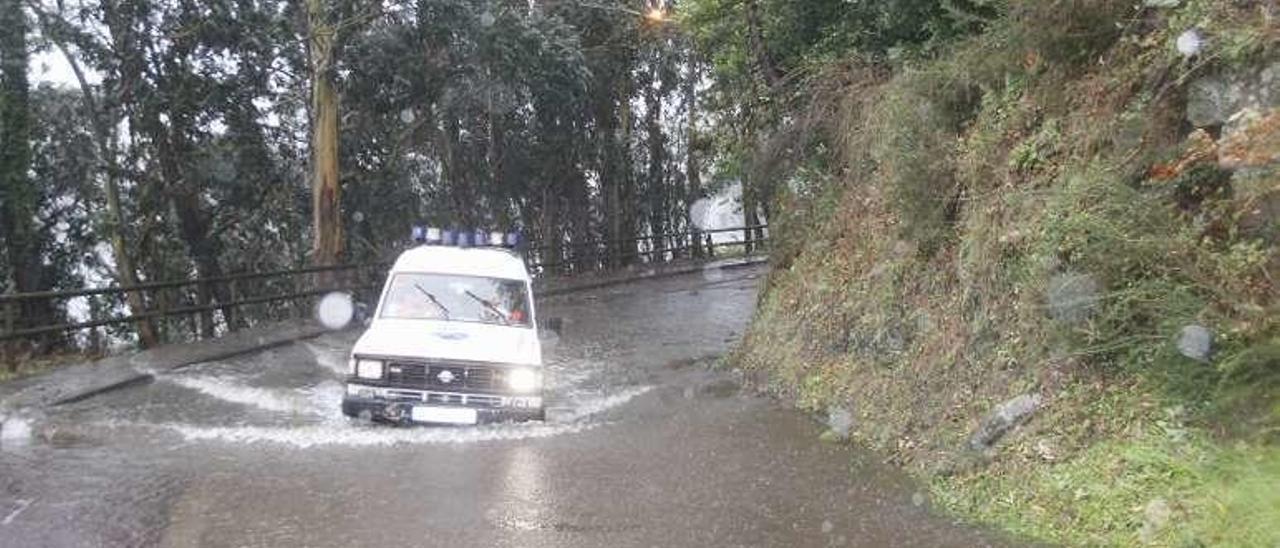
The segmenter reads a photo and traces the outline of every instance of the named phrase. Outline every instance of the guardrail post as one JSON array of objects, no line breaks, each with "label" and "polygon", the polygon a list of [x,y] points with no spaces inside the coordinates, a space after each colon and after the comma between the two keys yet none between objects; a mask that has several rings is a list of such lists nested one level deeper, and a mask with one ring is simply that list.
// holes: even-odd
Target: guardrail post
[{"label": "guardrail post", "polygon": [[[16,371],[18,362],[12,348],[15,341],[4,341],[0,343],[0,359],[10,371]],[[11,333],[16,330],[16,300],[9,299],[5,301],[4,308],[4,333]],[[12,298],[13,292],[11,288],[7,294]]]}]

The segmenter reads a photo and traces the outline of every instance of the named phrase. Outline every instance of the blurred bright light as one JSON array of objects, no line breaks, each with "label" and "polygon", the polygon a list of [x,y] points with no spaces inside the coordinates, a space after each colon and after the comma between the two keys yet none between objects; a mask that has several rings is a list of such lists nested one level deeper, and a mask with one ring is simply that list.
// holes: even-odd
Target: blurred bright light
[{"label": "blurred bright light", "polygon": [[1199,33],[1196,29],[1191,29],[1182,33],[1176,40],[1176,48],[1183,56],[1188,57],[1198,54],[1203,46],[1203,40]]},{"label": "blurred bright light", "polygon": [[343,292],[333,292],[324,296],[317,305],[316,311],[317,321],[330,330],[339,330],[345,328],[351,321],[354,316],[355,306],[351,295]]},{"label": "blurred bright light", "polygon": [[531,369],[520,368],[512,370],[508,372],[507,381],[508,387],[515,392],[526,393],[532,392],[541,388],[542,380],[541,376],[538,372]]}]

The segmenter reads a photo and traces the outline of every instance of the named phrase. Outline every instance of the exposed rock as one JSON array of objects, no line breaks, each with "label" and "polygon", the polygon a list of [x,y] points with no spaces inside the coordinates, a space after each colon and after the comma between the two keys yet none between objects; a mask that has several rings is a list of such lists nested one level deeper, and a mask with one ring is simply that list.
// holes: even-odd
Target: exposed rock
[{"label": "exposed rock", "polygon": [[1062,273],[1050,278],[1048,289],[1048,295],[1050,314],[1055,320],[1072,323],[1081,322],[1089,318],[1096,306],[1099,297],[1100,287],[1093,275],[1076,273]]},{"label": "exposed rock", "polygon": [[1242,110],[1233,115],[1223,130],[1223,137],[1219,143],[1218,158],[1219,166],[1224,169],[1235,170],[1264,167],[1280,163],[1280,107],[1264,111],[1250,107]]},{"label": "exposed rock", "polygon": [[1212,333],[1208,328],[1198,325],[1189,325],[1182,328],[1177,345],[1179,351],[1184,357],[1203,362],[1208,362],[1212,351]]},{"label": "exposed rock", "polygon": [[1181,2],[1181,0],[1144,0],[1143,5],[1147,7],[1166,8],[1177,7]]},{"label": "exposed rock", "polygon": [[881,339],[884,349],[891,353],[902,353],[906,348],[906,339],[900,329],[894,328],[882,333]]},{"label": "exposed rock", "polygon": [[[1238,224],[1240,231],[1250,237],[1260,237],[1272,241],[1280,241],[1280,232],[1273,228],[1280,225],[1280,188],[1271,191],[1259,193],[1251,200],[1253,206],[1242,212]],[[1232,182],[1233,188],[1240,188],[1244,186],[1249,175],[1238,172],[1233,176]]]},{"label": "exposed rock", "polygon": [[1035,452],[1039,458],[1047,462],[1052,462],[1058,459],[1058,453],[1053,444],[1048,439],[1039,439],[1034,447]]},{"label": "exposed rock", "polygon": [[1165,526],[1172,516],[1172,511],[1167,501],[1161,498],[1157,498],[1150,501],[1143,509],[1143,524],[1139,532],[1140,540],[1145,544],[1149,544],[1155,541],[1158,534]]},{"label": "exposed rock", "polygon": [[852,413],[846,409],[842,408],[831,408],[828,412],[827,425],[833,436],[840,440],[847,440],[854,423],[854,419]]},{"label": "exposed rock", "polygon": [[1241,111],[1248,108],[1263,111],[1280,106],[1280,61],[1260,70],[1253,69],[1231,74],[1208,76],[1192,81],[1188,86],[1187,119],[1197,127],[1215,126],[1224,124]]},{"label": "exposed rock", "polygon": [[1009,431],[1018,425],[1026,421],[1040,406],[1042,399],[1039,394],[1024,394],[1009,400],[997,406],[982,422],[978,429],[970,438],[970,447],[977,451],[983,451],[989,448]]},{"label": "exposed rock", "polygon": [[1205,129],[1196,129],[1189,134],[1182,145],[1183,151],[1176,160],[1164,163],[1157,163],[1152,166],[1148,174],[1150,178],[1160,181],[1173,181],[1183,176],[1187,172],[1212,162],[1219,162],[1219,147],[1217,142]]}]

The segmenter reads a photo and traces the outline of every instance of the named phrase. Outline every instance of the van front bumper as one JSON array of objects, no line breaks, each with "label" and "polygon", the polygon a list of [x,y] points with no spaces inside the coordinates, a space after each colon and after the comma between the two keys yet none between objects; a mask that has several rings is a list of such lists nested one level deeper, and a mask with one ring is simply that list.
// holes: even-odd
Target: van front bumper
[{"label": "van front bumper", "polygon": [[387,387],[382,387],[348,384],[342,404],[343,415],[385,422],[407,424],[416,422],[413,417],[415,407],[462,409],[474,410],[479,424],[501,422],[518,422],[545,419],[542,395],[507,395],[454,393]]}]

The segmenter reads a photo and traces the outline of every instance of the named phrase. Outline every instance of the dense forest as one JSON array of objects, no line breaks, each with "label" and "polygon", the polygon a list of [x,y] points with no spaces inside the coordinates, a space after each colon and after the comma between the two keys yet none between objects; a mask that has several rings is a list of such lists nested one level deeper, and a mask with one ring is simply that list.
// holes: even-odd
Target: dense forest
[{"label": "dense forest", "polygon": [[[535,2],[432,0],[398,2],[308,1],[70,1],[4,0],[0,151],[0,294],[177,279],[214,278],[227,273],[383,260],[406,240],[410,224],[523,230],[543,261],[569,271],[621,265],[686,249],[691,205],[726,178],[713,175],[715,119],[699,107],[700,95],[708,92],[707,68],[677,16],[685,6],[636,2]],[[7,309],[8,330],[65,321],[65,305],[25,300]],[[93,316],[126,314],[153,306],[142,293],[128,293],[128,303],[100,295],[87,302]],[[229,296],[218,287],[181,293],[167,307],[225,301]],[[144,322],[132,327],[143,344],[153,344],[165,334]],[[43,77],[49,66],[65,67],[62,83]],[[636,249],[639,235],[669,235],[648,241],[649,250]]]}]

